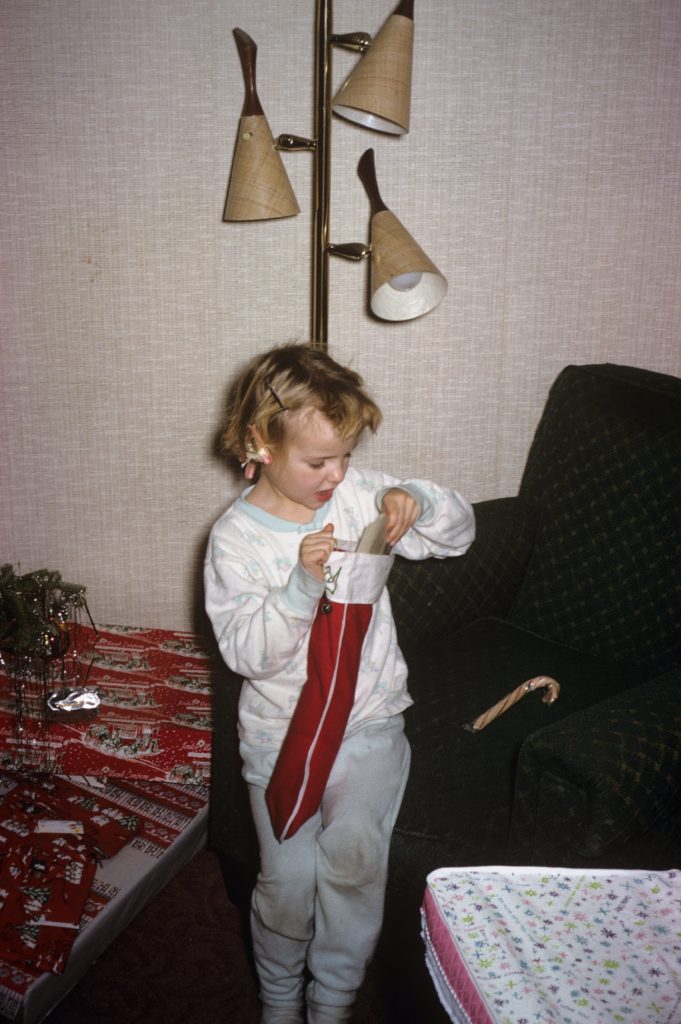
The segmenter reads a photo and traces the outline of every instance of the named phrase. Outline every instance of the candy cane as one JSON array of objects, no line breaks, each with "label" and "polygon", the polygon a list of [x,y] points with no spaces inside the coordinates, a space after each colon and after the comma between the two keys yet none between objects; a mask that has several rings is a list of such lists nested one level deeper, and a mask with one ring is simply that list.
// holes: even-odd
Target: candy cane
[{"label": "candy cane", "polygon": [[481,714],[471,723],[464,724],[466,731],[478,732],[519,700],[527,693],[546,686],[547,691],[542,698],[544,702],[550,705],[557,700],[560,690],[560,684],[554,679],[547,676],[538,676],[530,679],[520,685],[486,711]]}]

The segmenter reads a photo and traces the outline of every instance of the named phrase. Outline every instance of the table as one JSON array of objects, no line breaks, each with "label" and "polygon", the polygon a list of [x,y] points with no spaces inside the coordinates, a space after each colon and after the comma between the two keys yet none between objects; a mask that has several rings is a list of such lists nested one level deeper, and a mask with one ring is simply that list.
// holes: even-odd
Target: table
[{"label": "table", "polygon": [[442,1003],[455,1024],[614,1024],[621,1021],[627,1024],[677,1024],[681,1021],[681,872],[502,867],[443,868],[429,874],[421,913],[427,964]]},{"label": "table", "polygon": [[[30,773],[30,766],[18,767],[14,685],[0,673],[0,870],[21,867],[29,884],[8,887],[40,898],[49,878],[58,880],[69,898],[59,896],[57,910],[48,901],[35,926],[33,918],[19,922],[16,898],[0,906],[0,1016],[5,1020],[36,1024],[67,994],[94,961],[152,897],[206,845],[211,756],[213,671],[210,657],[193,634],[123,626],[79,627],[72,640],[79,658],[87,667],[86,686],[95,688],[101,702],[94,718],[45,721],[39,712],[25,719],[25,732],[37,746],[47,745],[55,773]],[[74,820],[82,838],[73,841],[66,832]],[[47,821],[49,829],[61,828],[63,838],[40,833]],[[94,865],[94,852],[102,846],[109,855]],[[33,880],[35,863],[42,873]]]},{"label": "table", "polygon": [[[137,825],[117,854],[97,865],[78,930],[62,973],[36,969],[16,961],[3,960],[0,948],[0,1012],[3,1020],[21,1020],[23,1024],[37,1024],[73,987],[89,967],[142,908],[187,863],[206,845],[208,818],[208,788],[199,785],[131,780],[107,780],[63,779],[65,790],[87,805],[93,801],[114,807],[129,825]],[[0,777],[0,798],[25,783],[22,775],[2,773]],[[41,782],[34,779],[32,784],[40,790]],[[70,809],[70,818],[78,813]]]}]

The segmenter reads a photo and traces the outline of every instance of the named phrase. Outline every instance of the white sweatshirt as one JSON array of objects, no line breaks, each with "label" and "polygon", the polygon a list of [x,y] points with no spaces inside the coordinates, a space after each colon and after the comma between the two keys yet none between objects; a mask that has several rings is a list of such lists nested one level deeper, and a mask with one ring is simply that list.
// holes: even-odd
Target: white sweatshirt
[{"label": "white sweatshirt", "polygon": [[[421,513],[416,523],[393,548],[394,553],[413,559],[463,555],[475,537],[474,515],[471,506],[459,493],[422,480],[399,481],[381,472],[350,468],[328,503],[317,511],[311,523],[300,524],[276,517],[243,500],[248,490],[218,518],[211,532],[205,562],[205,604],[225,663],[244,679],[239,702],[240,747],[246,780],[265,785],[306,678],[308,635],[326,585],[302,568],[298,560],[301,540],[306,533],[319,531],[328,523],[333,523],[337,540],[356,543],[365,527],[377,517],[384,491],[397,486],[410,492],[420,504]],[[354,704],[345,733],[350,734],[367,721],[388,718],[405,710],[412,702],[406,687],[407,668],[398,646],[388,591],[384,588],[375,606],[363,646]]]}]

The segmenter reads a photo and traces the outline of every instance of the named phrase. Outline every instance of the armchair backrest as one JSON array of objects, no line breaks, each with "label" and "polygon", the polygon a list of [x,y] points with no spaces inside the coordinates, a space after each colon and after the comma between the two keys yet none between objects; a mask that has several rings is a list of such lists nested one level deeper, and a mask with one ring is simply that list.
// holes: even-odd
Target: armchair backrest
[{"label": "armchair backrest", "polygon": [[681,379],[632,367],[604,364],[565,367],[552,387],[530,451],[520,490],[521,496],[539,509],[539,525],[530,561],[510,616],[512,622],[597,655],[662,669],[681,663]]}]

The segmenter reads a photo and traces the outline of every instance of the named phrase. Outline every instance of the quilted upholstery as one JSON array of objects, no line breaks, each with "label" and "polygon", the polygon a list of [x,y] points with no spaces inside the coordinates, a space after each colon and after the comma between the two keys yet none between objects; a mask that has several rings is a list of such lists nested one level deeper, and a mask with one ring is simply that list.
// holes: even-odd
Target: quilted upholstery
[{"label": "quilted upholstery", "polygon": [[653,670],[681,664],[681,385],[681,381],[654,372],[607,366],[567,367],[554,383],[530,453],[519,493],[541,509],[540,523],[530,562],[510,618],[514,623],[603,657],[634,661]]},{"label": "quilted upholstery", "polygon": [[[566,367],[553,386],[531,448],[518,499],[503,499],[475,506],[480,535],[464,559],[403,565],[390,583],[399,635],[408,660],[414,706],[407,715],[407,731],[413,747],[412,773],[395,831],[391,859],[391,883],[403,890],[419,886],[428,871],[437,866],[548,858],[559,864],[574,858],[611,856],[626,861],[628,845],[641,867],[661,852],[653,837],[660,829],[648,823],[651,790],[681,725],[675,699],[667,705],[669,733],[666,740],[643,689],[627,700],[628,689],[681,659],[681,380],[629,367],[602,366]],[[525,699],[477,737],[459,727],[529,677],[541,673],[556,676],[563,691],[547,722],[545,705]],[[681,819],[681,781],[672,773],[665,794],[665,820]],[[623,800],[619,794],[634,771],[642,782]],[[664,692],[676,695],[680,678],[672,673]],[[507,840],[513,807],[513,842]]]},{"label": "quilted upholstery", "polygon": [[407,659],[434,645],[442,645],[453,632],[480,617],[491,615],[505,615],[511,606],[530,556],[536,528],[536,511],[528,504],[512,497],[479,503],[475,506],[476,540],[464,557],[439,560],[431,558],[418,563],[396,558],[389,582],[389,590],[401,648]]},{"label": "quilted upholstery", "polygon": [[[391,885],[422,895],[425,875],[436,867],[499,862],[507,859],[506,844],[518,758],[524,739],[568,722],[596,699],[620,693],[640,680],[640,669],[608,663],[523,630],[501,619],[480,619],[449,638],[449,643],[423,650],[410,661],[410,690],[415,702],[406,717],[406,730],[412,749],[411,774],[394,833],[391,851]],[[464,726],[530,677],[547,674],[561,682],[561,696],[551,707],[544,703],[539,693],[529,693],[479,733],[468,732]]]},{"label": "quilted upholstery", "polygon": [[511,844],[517,859],[551,864],[559,857],[563,864],[579,866],[604,860],[610,867],[619,850],[641,837],[648,836],[646,867],[662,870],[676,864],[681,841],[681,819],[678,814],[681,789],[681,717],[678,706],[681,683],[681,670],[674,670],[570,716],[557,727],[552,723],[530,735],[521,747],[516,779],[516,797]]}]

